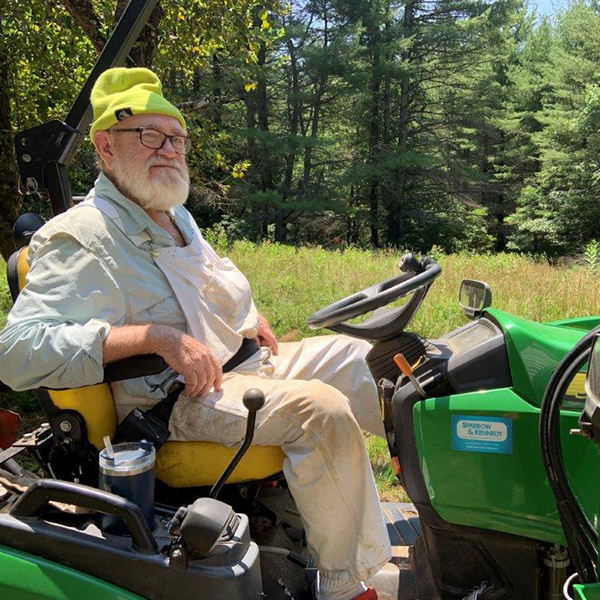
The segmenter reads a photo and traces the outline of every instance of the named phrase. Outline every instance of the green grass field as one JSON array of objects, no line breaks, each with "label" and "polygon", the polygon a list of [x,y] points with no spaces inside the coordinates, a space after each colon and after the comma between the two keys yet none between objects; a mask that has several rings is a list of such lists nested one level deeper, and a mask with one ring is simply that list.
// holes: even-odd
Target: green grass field
[{"label": "green grass field", "polygon": [[[372,284],[398,274],[399,252],[386,251],[374,252],[356,250],[328,251],[317,248],[297,248],[272,244],[256,245],[242,240],[227,249],[220,238],[211,240],[222,254],[227,254],[247,276],[251,283],[259,310],[267,317],[280,341],[291,341],[328,332],[313,332],[307,328],[307,316],[328,304]],[[462,278],[479,279],[488,282],[492,289],[494,306],[530,319],[546,321],[583,315],[600,314],[599,272],[580,266],[552,266],[514,254],[484,255],[462,255],[436,257],[444,270],[433,286],[411,329],[426,337],[437,337],[467,322],[457,302],[459,285]],[[403,498],[403,492],[395,482],[385,442],[371,437],[367,443],[382,499],[389,500]],[[30,411],[35,403],[30,393],[6,397],[3,402]],[[4,323],[5,315],[11,304],[6,281],[0,279],[0,325]]]}]

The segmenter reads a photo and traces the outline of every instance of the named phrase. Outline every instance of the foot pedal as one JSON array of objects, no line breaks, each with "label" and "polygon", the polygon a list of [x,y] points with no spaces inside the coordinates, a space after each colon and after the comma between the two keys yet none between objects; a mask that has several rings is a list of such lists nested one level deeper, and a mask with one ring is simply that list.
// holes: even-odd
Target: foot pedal
[{"label": "foot pedal", "polygon": [[491,579],[486,579],[475,589],[474,589],[472,593],[462,599],[465,600],[478,600],[483,597],[485,593],[494,589],[494,585]]}]

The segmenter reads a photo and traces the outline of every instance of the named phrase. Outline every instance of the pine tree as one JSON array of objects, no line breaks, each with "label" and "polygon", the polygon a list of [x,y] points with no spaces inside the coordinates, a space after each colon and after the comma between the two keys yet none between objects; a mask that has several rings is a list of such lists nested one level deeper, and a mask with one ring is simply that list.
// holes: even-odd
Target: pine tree
[{"label": "pine tree", "polygon": [[[597,238],[600,209],[597,200],[599,192],[597,152],[595,127],[599,124],[594,117],[597,98],[594,86],[600,81],[600,14],[593,4],[579,1],[559,15],[553,37],[548,33],[548,24],[542,24],[536,37],[541,51],[537,61],[537,68],[529,68],[529,81],[535,82],[529,91],[536,88],[541,108],[536,105],[530,138],[537,151],[538,169],[525,179],[527,185],[518,199],[518,208],[510,220],[516,229],[511,239],[511,248],[544,253],[551,256],[577,252],[591,239]],[[550,48],[547,60],[542,59],[545,48]]]}]

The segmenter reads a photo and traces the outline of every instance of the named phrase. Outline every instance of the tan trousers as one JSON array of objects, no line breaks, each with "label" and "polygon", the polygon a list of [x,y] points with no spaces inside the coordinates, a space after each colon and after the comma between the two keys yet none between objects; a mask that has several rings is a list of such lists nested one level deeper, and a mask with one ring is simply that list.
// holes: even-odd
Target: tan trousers
[{"label": "tan trousers", "polygon": [[171,440],[200,440],[218,442],[229,446],[238,445],[244,437],[247,412],[242,403],[243,392],[254,387],[262,389],[266,398],[265,406],[259,411],[253,445],[279,445],[286,455],[283,471],[305,526],[308,546],[322,574],[333,579],[355,581],[371,578],[389,559],[391,553],[389,539],[383,520],[373,476],[360,427],[383,436],[383,431],[375,384],[366,365],[365,356],[370,348],[369,343],[344,336],[324,336],[304,339],[300,342],[279,344],[279,356],[271,356],[268,348],[225,376],[221,392],[210,392],[199,399],[179,398],[170,420]]}]

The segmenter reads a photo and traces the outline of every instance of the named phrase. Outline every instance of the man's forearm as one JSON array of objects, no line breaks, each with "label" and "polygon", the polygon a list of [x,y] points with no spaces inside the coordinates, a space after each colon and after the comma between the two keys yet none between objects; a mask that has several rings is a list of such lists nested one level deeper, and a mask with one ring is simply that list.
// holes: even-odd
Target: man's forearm
[{"label": "man's forearm", "polygon": [[107,364],[137,355],[152,354],[158,353],[162,344],[174,335],[181,333],[174,328],[163,325],[147,324],[142,325],[112,326],[103,343],[103,364]]},{"label": "man's forearm", "polygon": [[191,397],[199,397],[213,387],[217,391],[221,390],[222,376],[221,364],[210,349],[190,336],[173,327],[149,324],[117,327],[112,327],[103,343],[103,365],[137,355],[157,354],[163,358],[169,367],[183,376],[185,383],[185,394]]}]

